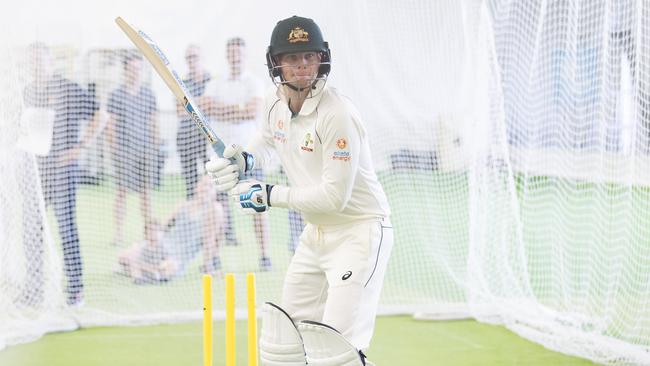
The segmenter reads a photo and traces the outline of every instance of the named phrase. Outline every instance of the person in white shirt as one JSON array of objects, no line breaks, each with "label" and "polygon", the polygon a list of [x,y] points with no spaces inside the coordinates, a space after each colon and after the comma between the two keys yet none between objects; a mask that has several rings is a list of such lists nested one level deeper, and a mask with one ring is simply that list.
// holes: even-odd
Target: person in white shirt
[{"label": "person in white shirt", "polygon": [[[313,20],[295,16],[279,21],[273,31],[267,53],[268,71],[278,90],[267,97],[263,123],[245,149],[236,145],[227,147],[223,158],[214,158],[205,165],[219,191],[232,190],[233,199],[246,211],[265,212],[271,207],[291,208],[302,213],[306,222],[299,244],[285,276],[281,307],[301,330],[301,324],[325,323],[327,328],[336,330],[359,351],[354,364],[370,365],[361,351],[368,348],[372,335],[383,279],[393,243],[393,236],[388,201],[375,173],[371,159],[370,142],[360,115],[348,98],[326,84],[330,68],[331,54],[319,28]],[[289,180],[289,186],[272,185],[250,180],[238,181],[239,174],[261,166],[270,161],[272,152],[277,153]],[[303,334],[305,352],[310,360],[308,338]],[[263,329],[262,338],[272,333]],[[259,344],[273,342],[272,337]],[[281,348],[270,347],[272,353]]]},{"label": "person in white shirt", "polygon": [[[229,69],[227,77],[216,78],[207,85],[207,96],[201,100],[206,109],[207,114],[215,119],[216,127],[224,141],[236,141],[240,143],[247,143],[259,124],[261,112],[263,92],[261,82],[245,70],[246,45],[244,39],[236,37],[228,40],[226,46],[226,53]],[[267,251],[267,244],[269,240],[267,217],[257,215],[253,217],[256,238],[260,246],[260,270],[265,271],[271,269],[271,261]],[[232,223],[232,218],[226,195],[221,195],[220,199],[224,201],[226,226],[225,230],[226,244],[238,244]],[[247,178],[263,179],[263,171],[259,168],[246,173]]]}]

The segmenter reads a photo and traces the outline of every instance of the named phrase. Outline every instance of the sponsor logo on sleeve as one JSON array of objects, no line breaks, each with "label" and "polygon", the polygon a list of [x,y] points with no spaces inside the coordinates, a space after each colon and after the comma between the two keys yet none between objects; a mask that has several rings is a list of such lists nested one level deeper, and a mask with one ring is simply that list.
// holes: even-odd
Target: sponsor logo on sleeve
[{"label": "sponsor logo on sleeve", "polygon": [[347,149],[346,151],[347,146],[347,142],[345,138],[339,138],[336,143],[337,147],[338,147],[339,151],[334,151],[332,158],[334,160],[349,161],[351,158],[350,153]]}]

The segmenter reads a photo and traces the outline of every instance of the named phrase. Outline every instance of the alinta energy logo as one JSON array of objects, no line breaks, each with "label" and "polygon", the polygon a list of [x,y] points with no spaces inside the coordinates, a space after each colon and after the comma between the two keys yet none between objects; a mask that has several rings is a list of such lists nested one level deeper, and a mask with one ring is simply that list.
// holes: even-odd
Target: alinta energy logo
[{"label": "alinta energy logo", "polygon": [[351,159],[350,153],[348,150],[344,150],[347,146],[347,142],[345,138],[339,138],[336,142],[336,144],[339,149],[339,151],[334,151],[332,157],[333,160],[348,161]]}]

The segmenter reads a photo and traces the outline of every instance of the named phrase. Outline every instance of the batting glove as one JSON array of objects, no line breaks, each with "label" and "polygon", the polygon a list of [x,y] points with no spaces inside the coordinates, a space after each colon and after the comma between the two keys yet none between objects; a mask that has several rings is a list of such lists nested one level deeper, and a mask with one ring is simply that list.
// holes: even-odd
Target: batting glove
[{"label": "batting glove", "polygon": [[233,201],[246,213],[260,213],[268,211],[271,205],[269,199],[273,185],[269,185],[255,180],[245,180],[238,183],[230,193]]},{"label": "batting glove", "polygon": [[222,158],[217,157],[213,157],[205,165],[206,172],[210,175],[216,186],[217,191],[222,192],[229,191],[237,184],[244,173],[254,169],[254,159],[252,155],[244,151],[241,146],[235,144],[226,147]]}]

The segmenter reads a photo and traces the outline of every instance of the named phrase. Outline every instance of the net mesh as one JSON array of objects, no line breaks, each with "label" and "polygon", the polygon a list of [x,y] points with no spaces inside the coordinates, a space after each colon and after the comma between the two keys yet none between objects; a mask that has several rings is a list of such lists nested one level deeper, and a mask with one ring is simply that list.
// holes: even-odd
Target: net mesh
[{"label": "net mesh", "polygon": [[[63,13],[63,6],[44,5],[38,23],[27,21],[29,2],[4,23],[0,62],[4,77],[0,81],[0,165],[0,347],[32,340],[47,332],[83,326],[175,322],[201,318],[200,273],[236,273],[238,298],[244,299],[244,272],[257,272],[258,300],[278,301],[283,275],[304,224],[298,213],[275,209],[259,220],[238,213],[203,179],[202,164],[209,155],[207,144],[178,107],[169,91],[106,14],[122,15],[157,41],[225,140],[243,144],[263,115],[258,104],[273,87],[263,65],[265,48],[275,22],[288,16],[286,7],[317,21],[332,49],[333,67],[328,83],[351,97],[363,116],[372,142],[374,164],[390,202],[396,241],[379,308],[382,313],[412,313],[439,318],[466,316],[502,325],[548,348],[613,365],[650,364],[650,205],[650,7],[645,1],[528,1],[492,0],[334,3],[326,7],[308,4],[213,3],[197,0],[187,4],[202,11],[180,30],[162,21],[176,10],[120,2],[88,8],[71,0],[81,14]],[[269,183],[287,183],[278,165],[254,173]],[[223,309],[223,280],[215,282],[215,308]],[[232,78],[232,59],[241,59],[241,75]],[[239,38],[246,44],[233,50],[226,42]]]}]

